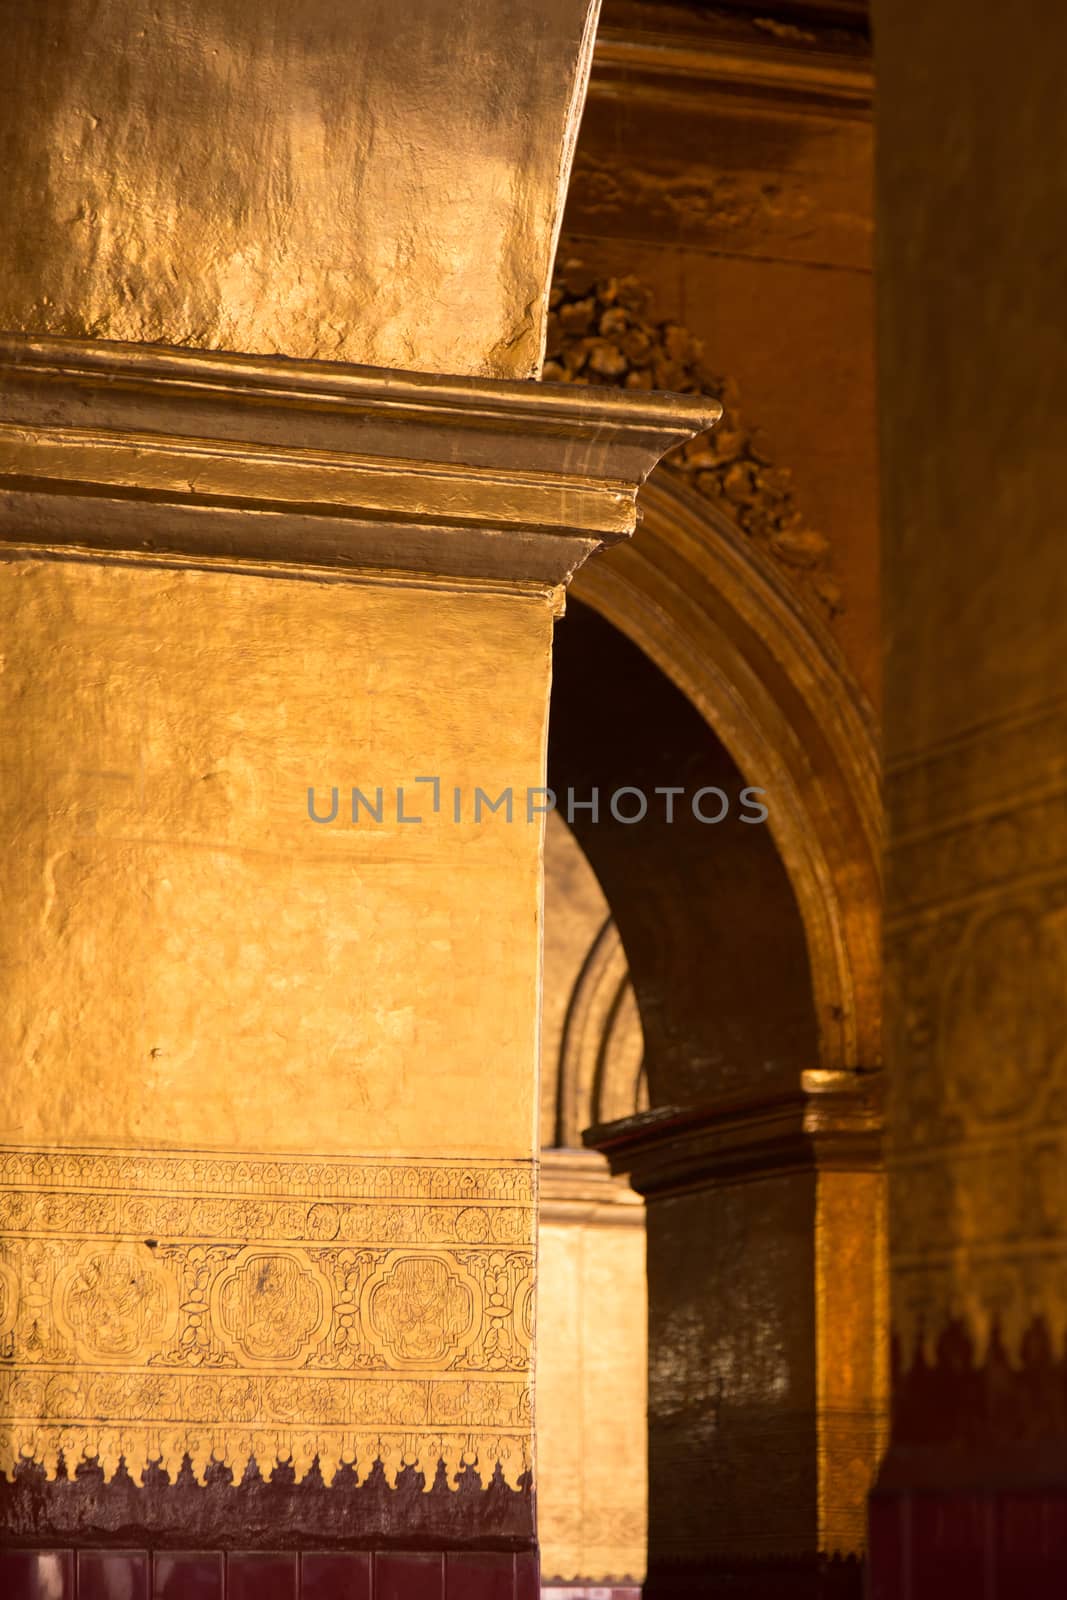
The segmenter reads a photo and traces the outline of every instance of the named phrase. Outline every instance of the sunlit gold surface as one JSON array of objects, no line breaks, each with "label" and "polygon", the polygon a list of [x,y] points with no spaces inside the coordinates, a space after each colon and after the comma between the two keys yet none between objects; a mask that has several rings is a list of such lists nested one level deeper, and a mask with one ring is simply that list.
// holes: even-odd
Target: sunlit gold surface
[{"label": "sunlit gold surface", "polygon": [[542,1152],[538,1254],[537,1385],[538,1520],[544,1577],[585,1578],[601,1583],[644,1576],[647,1509],[647,1301],[643,1204],[623,1182],[608,1177],[603,1159],[590,1152],[560,1148]]},{"label": "sunlit gold surface", "polygon": [[[8,343],[1,408],[8,448],[0,606],[5,647],[0,883],[11,906],[0,939],[6,982],[0,1044],[9,1063],[0,1098],[2,1176],[6,1455],[145,1463],[293,1457],[297,1470],[384,1447],[387,1471],[437,1450],[498,1460],[512,1484],[532,1459],[531,1351],[532,1163],[536,1148],[542,817],[527,820],[526,793],[543,784],[551,635],[562,583],[595,545],[632,527],[636,486],[664,448],[716,415],[703,401],[561,395],[548,388],[18,339]],[[383,821],[351,820],[351,788],[387,795]],[[473,813],[473,794],[512,788],[515,814]],[[322,478],[363,486],[322,498]],[[210,459],[224,477],[200,481]]]},{"label": "sunlit gold surface", "polygon": [[592,48],[597,0],[464,0],[406,0],[400,8],[374,0],[260,0],[106,0],[90,7],[71,0],[0,9],[0,135],[5,151],[5,204],[0,225],[0,327],[327,359],[419,370],[524,377],[538,370],[542,353],[549,271]]},{"label": "sunlit gold surface", "polygon": [[[409,585],[321,584],[292,578],[18,557],[0,571],[0,612],[8,662],[0,683],[6,740],[2,793],[3,883],[23,915],[4,918],[0,941],[8,984],[0,1029],[3,1057],[20,1065],[0,1086],[3,1137],[31,1142],[158,1141],[164,1107],[170,1143],[221,1149],[395,1152],[425,1149],[431,1105],[434,1148],[443,1156],[532,1154],[538,967],[539,826],[525,822],[525,788],[540,784],[552,615],[544,597],[443,593]],[[494,796],[511,784],[521,792],[518,820],[471,815],[475,786]],[[390,791],[382,823],[351,825],[351,786]],[[309,821],[306,790],[314,785],[321,815],[336,784],[344,797],[335,825]],[[440,776],[445,804],[434,815],[422,773]],[[396,786],[407,786],[407,814],[425,816],[417,827],[397,821]],[[480,1015],[477,1050],[457,1019]],[[467,797],[462,822],[452,821],[453,788]]]},{"label": "sunlit gold surface", "polygon": [[[445,795],[541,783],[552,607],[548,596],[442,592],[423,584],[321,583],[303,577],[18,556],[0,571],[5,643],[4,888],[23,914],[4,918],[5,1015],[2,1132],[43,1201],[16,1209],[3,1256],[17,1289],[5,1415],[12,1420],[11,1448],[54,1464],[56,1450],[142,1464],[162,1452],[172,1474],[192,1443],[194,1461],[294,1454],[298,1463],[388,1442],[390,1471],[443,1428],[454,1459],[477,1439],[513,1480],[530,1460],[529,1341],[520,1338],[512,1309],[529,1290],[539,955],[539,825],[434,812],[416,774],[439,774]],[[391,792],[383,824],[351,825],[351,785]],[[492,1331],[507,1360],[489,1388],[470,1380]],[[326,1162],[352,1151],[381,1158],[382,1184]],[[345,797],[336,826],[308,820],[308,786],[326,813],[333,783]],[[485,1320],[487,1271],[507,1313],[507,1327]],[[279,1328],[256,1285],[261,1268],[278,1291]],[[362,1345],[345,1343],[349,1305],[359,1309]],[[397,822],[397,784],[423,823]],[[66,1153],[84,1146],[107,1157],[70,1164]],[[150,1154],[162,1145],[182,1152],[181,1164]],[[407,1305],[390,1333],[388,1304]],[[430,1390],[430,1371],[455,1378]]]},{"label": "sunlit gold surface", "polygon": [[816,1178],[815,1267],[819,1548],[826,1551],[859,1552],[866,1546],[868,1493],[887,1439],[889,1391],[888,1252],[884,1171],[863,1172],[824,1170]]}]

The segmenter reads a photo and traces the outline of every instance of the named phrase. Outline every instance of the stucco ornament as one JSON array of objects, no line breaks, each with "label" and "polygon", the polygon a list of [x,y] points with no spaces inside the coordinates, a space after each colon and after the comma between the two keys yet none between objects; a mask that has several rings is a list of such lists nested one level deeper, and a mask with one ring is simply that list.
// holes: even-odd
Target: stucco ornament
[{"label": "stucco ornament", "polygon": [[552,288],[544,380],[709,395],[723,404],[723,419],[713,431],[687,441],[664,456],[663,466],[684,476],[700,495],[712,501],[747,535],[770,551],[805,595],[831,616],[843,609],[841,590],[829,570],[830,544],[823,534],[810,526],[797,503],[790,470],[776,463],[766,436],[743,419],[737,382],[714,374],[706,364],[702,345],[683,325],[655,319],[651,291],[634,276],[601,276],[576,258],[559,265]]}]

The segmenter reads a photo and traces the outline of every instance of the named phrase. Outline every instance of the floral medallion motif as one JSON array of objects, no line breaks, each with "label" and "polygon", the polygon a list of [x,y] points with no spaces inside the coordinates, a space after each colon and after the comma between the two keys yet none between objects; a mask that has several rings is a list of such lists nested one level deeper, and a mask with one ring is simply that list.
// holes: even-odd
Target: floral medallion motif
[{"label": "floral medallion motif", "polygon": [[397,1366],[441,1366],[459,1355],[472,1341],[477,1329],[478,1289],[469,1278],[439,1256],[427,1255],[403,1255],[384,1268],[368,1285],[365,1297],[367,1325],[390,1363]]},{"label": "floral medallion motif", "polygon": [[93,1360],[130,1362],[147,1357],[176,1315],[176,1286],[168,1274],[158,1266],[147,1246],[125,1245],[94,1245],[83,1251],[76,1265],[65,1273],[57,1285],[57,1322]]},{"label": "floral medallion motif", "polygon": [[330,1303],[329,1287],[309,1263],[294,1252],[247,1249],[215,1287],[215,1315],[220,1332],[248,1363],[290,1363],[306,1355],[329,1323]]}]

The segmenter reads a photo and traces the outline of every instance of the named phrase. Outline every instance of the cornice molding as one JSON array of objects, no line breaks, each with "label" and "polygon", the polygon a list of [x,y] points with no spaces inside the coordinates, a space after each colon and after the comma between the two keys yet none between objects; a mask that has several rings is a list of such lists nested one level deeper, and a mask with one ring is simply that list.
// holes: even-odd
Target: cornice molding
[{"label": "cornice molding", "polygon": [[637,526],[637,489],[663,454],[715,424],[723,409],[714,398],[583,390],[526,381],[484,380],[106,342],[6,335],[0,339],[0,539],[18,545],[75,546],[160,558],[267,562],[285,567],[384,572],[556,588],[597,548],[626,538]]},{"label": "cornice molding", "polygon": [[644,1227],[644,1207],[639,1197],[623,1178],[612,1175],[605,1157],[596,1151],[561,1147],[547,1147],[541,1151],[539,1183],[539,1218],[541,1222],[573,1223]]},{"label": "cornice molding", "polygon": [[629,34],[606,28],[598,37],[589,90],[590,96],[616,97],[675,98],[680,94],[705,92],[711,88],[823,110],[869,117],[873,101],[873,74],[869,61],[818,51],[717,40],[681,42],[666,36]]},{"label": "cornice molding", "polygon": [[798,1170],[869,1170],[880,1165],[882,1141],[881,1087],[880,1074],[814,1070],[803,1073],[800,1086],[724,1100],[710,1106],[660,1108],[585,1131],[584,1144],[606,1155],[613,1173],[627,1173],[634,1189],[645,1197],[708,1188]]}]

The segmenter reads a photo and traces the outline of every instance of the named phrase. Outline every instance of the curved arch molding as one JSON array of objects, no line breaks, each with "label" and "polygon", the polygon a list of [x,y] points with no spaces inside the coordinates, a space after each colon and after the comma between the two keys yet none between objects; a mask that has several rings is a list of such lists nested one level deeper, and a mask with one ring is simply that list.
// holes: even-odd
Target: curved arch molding
[{"label": "curved arch molding", "polygon": [[880,968],[881,828],[876,731],[873,715],[827,630],[763,549],[717,508],[668,471],[657,471],[642,489],[643,522],[635,539],[590,563],[577,575],[571,591],[631,638],[697,707],[750,782],[766,789],[770,825],[800,905],[812,967],[820,1037],[820,1066],[830,1070],[874,1068],[881,1060]]}]

